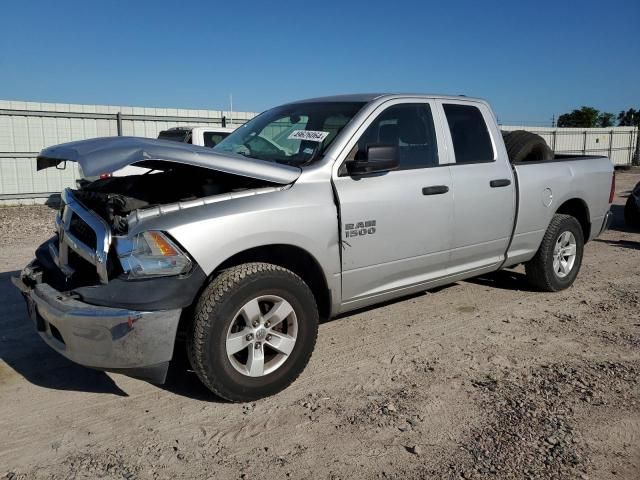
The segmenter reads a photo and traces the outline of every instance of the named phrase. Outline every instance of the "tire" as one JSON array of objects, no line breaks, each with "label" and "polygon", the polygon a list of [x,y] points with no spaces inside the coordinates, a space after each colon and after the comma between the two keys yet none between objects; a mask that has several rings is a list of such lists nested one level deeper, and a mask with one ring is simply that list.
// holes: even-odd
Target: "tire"
[{"label": "tire", "polygon": [[[196,305],[190,329],[187,338],[187,351],[193,369],[205,386],[218,396],[233,402],[251,401],[275,394],[290,385],[305,368],[311,356],[317,337],[319,317],[315,299],[310,289],[299,276],[284,268],[266,263],[246,263],[222,271],[203,291]],[[278,315],[270,316],[277,310],[276,306],[283,306],[285,312],[292,311],[278,324]],[[281,343],[279,348],[288,351],[286,355],[271,346],[286,338],[287,343]],[[244,343],[248,345],[235,353],[228,353],[228,344],[233,351]],[[276,325],[269,325],[268,318],[275,318]],[[250,325],[254,320],[258,326]]]},{"label": "tire", "polygon": [[640,227],[640,209],[636,206],[635,201],[632,195],[630,195],[627,200],[625,204],[624,213],[625,224],[629,227],[635,228]]},{"label": "tire", "polygon": [[532,161],[544,161],[553,160],[554,156],[553,152],[541,136],[522,130],[507,132],[503,132],[503,137],[507,151],[508,157],[512,163]]},{"label": "tire", "polygon": [[[553,292],[565,289],[572,285],[580,269],[583,255],[584,246],[583,233],[580,223],[572,216],[555,213],[546,231],[540,246],[535,256],[525,264],[526,275],[529,282],[537,288],[543,291]],[[560,269],[567,269],[567,272],[557,272],[554,263],[556,256],[555,248],[558,243],[563,244],[561,237],[567,233],[571,235],[575,242],[575,255],[572,262],[566,261],[557,264]],[[570,238],[567,234],[563,239]],[[570,252],[566,248],[564,252]],[[563,256],[567,260],[569,256]]]}]

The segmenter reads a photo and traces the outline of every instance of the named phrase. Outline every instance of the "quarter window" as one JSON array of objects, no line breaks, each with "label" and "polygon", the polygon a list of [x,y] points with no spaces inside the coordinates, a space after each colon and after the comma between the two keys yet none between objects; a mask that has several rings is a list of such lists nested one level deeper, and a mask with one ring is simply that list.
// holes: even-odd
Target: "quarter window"
[{"label": "quarter window", "polygon": [[494,153],[489,133],[481,112],[477,107],[468,105],[452,104],[444,104],[443,106],[453,142],[456,163],[474,163],[489,162],[494,160]]},{"label": "quarter window", "polygon": [[367,146],[378,145],[389,145],[398,147],[399,155],[399,170],[403,170],[430,167],[438,165],[438,156],[435,130],[431,110],[429,104],[400,104],[390,107],[382,112],[379,116],[367,129],[360,138],[356,147],[357,149],[352,157],[356,159],[366,159]]}]

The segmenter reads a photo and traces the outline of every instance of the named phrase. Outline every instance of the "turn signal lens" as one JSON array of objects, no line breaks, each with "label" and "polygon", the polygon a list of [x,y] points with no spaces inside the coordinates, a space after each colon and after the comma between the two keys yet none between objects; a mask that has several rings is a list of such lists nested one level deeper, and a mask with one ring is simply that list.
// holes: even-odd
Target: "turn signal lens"
[{"label": "turn signal lens", "polygon": [[151,249],[164,256],[174,256],[178,255],[178,253],[164,236],[158,232],[153,231],[144,233]]}]

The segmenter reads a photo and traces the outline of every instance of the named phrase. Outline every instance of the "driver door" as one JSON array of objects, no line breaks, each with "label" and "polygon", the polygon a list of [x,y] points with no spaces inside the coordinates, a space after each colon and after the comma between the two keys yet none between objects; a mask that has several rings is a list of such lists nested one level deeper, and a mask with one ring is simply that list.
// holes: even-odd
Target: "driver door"
[{"label": "driver door", "polygon": [[348,154],[345,163],[360,158],[370,145],[397,146],[399,154],[399,167],[393,171],[356,177],[349,175],[344,163],[334,173],[334,183],[340,205],[342,253],[342,298],[345,303],[359,302],[369,298],[392,297],[400,291],[418,287],[432,280],[446,275],[449,262],[452,231],[453,202],[451,174],[443,148],[444,142],[439,133],[433,113],[435,109],[431,101],[416,98],[410,102],[398,100],[385,103],[359,131],[355,138],[347,147]]}]

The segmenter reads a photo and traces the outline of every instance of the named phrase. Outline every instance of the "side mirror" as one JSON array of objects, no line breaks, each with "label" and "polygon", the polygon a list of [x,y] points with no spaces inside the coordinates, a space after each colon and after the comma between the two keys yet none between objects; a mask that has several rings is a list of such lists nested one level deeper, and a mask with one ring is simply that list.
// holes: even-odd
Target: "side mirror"
[{"label": "side mirror", "polygon": [[382,173],[394,170],[399,167],[399,154],[397,146],[383,145],[369,145],[367,149],[366,159],[356,160],[347,163],[347,169],[350,175],[364,175],[378,173]]}]

